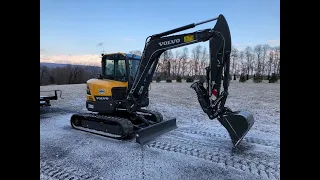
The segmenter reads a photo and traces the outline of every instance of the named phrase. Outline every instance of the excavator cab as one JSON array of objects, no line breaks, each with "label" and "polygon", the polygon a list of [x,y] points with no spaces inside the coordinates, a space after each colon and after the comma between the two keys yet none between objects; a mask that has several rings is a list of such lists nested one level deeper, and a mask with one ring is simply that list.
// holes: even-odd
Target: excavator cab
[{"label": "excavator cab", "polygon": [[103,54],[101,63],[102,67],[101,77],[104,79],[114,80],[124,82],[133,81],[139,65],[141,57],[137,55],[132,54],[120,53],[116,53],[112,54]]},{"label": "excavator cab", "polygon": [[[118,52],[119,53],[102,54],[101,61],[101,73],[97,79],[91,79],[87,81],[87,97],[86,106],[89,111],[101,113],[112,113],[116,112],[119,107],[123,104],[127,103],[126,97],[127,95],[127,91],[130,87],[135,77],[138,67],[140,63],[141,57],[137,55]],[[149,92],[146,92],[143,96],[143,102],[140,106],[144,107],[149,105]]]}]

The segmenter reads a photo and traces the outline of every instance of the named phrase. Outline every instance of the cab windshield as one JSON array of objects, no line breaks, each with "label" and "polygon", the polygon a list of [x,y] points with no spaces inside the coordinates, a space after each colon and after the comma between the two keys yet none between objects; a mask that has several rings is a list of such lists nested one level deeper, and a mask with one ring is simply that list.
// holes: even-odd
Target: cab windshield
[{"label": "cab windshield", "polygon": [[[128,81],[127,78],[128,78],[126,68],[126,64],[125,57],[117,56],[115,59],[115,56],[111,56],[114,58],[109,57],[105,58],[102,62],[102,68],[103,66],[102,73],[103,77],[106,79],[118,80],[123,81]],[[130,78],[133,79],[134,79],[135,76],[139,65],[139,60],[133,59],[128,59],[130,72]]]},{"label": "cab windshield", "polygon": [[114,60],[106,59],[105,66],[105,76],[109,77],[112,76],[126,76],[126,69],[125,60]]}]

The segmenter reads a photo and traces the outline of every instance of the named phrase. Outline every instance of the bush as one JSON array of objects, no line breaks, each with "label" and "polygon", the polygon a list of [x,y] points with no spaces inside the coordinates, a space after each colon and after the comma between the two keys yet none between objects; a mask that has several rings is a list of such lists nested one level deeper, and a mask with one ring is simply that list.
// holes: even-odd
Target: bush
[{"label": "bush", "polygon": [[176,81],[177,82],[181,83],[182,81],[182,80],[181,76],[177,76]]},{"label": "bush", "polygon": [[192,77],[188,77],[186,80],[186,82],[190,83],[195,81],[194,80]]},{"label": "bush", "polygon": [[199,77],[199,81],[204,82],[206,82],[206,76],[202,75],[200,76]]},{"label": "bush", "polygon": [[256,76],[254,73],[253,81],[254,83],[258,83],[262,82],[262,78],[263,79],[262,75],[257,74]]},{"label": "bush", "polygon": [[161,81],[161,77],[159,76],[156,77],[156,82],[160,82]]},{"label": "bush", "polygon": [[166,81],[167,83],[171,83],[173,81],[171,79],[167,79]]},{"label": "bush", "polygon": [[241,74],[239,81],[240,82],[246,82],[247,80],[245,75]]},{"label": "bush", "polygon": [[272,73],[272,74],[269,80],[269,83],[274,83],[278,81],[278,78],[275,73]]}]

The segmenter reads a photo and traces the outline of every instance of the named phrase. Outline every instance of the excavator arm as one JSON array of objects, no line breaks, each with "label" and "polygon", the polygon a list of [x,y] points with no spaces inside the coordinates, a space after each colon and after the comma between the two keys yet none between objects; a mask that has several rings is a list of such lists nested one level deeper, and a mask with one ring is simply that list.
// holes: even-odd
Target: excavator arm
[{"label": "excavator arm", "polygon": [[[134,112],[140,108],[143,96],[147,91],[161,55],[164,51],[201,42],[209,41],[210,57],[209,67],[206,68],[207,72],[207,88],[204,87],[203,82],[197,81],[190,86],[196,91],[199,103],[203,110],[211,120],[217,118],[222,125],[227,129],[235,146],[240,143],[240,142],[252,126],[254,122],[253,115],[245,111],[232,112],[229,108],[225,107],[225,103],[228,95],[230,58],[231,48],[231,38],[228,23],[223,15],[219,15],[218,17],[201,22],[191,24],[168,31],[150,36],[147,39],[135,80],[129,90],[127,98],[128,102],[128,112]],[[167,36],[169,35],[192,28],[198,25],[206,23],[217,19],[216,25],[211,29],[206,29],[189,33]],[[221,91],[221,86],[222,80],[223,78],[223,91]],[[212,95],[217,96],[213,101]]]},{"label": "excavator arm", "polygon": [[[128,101],[132,103],[129,110],[133,111],[140,106],[143,96],[141,96],[147,92],[160,56],[164,51],[201,42],[209,41],[210,47],[210,63],[207,69],[207,73],[208,91],[205,95],[211,96],[214,90],[214,93],[219,95],[221,86],[223,68],[224,66],[224,75],[228,78],[229,70],[231,43],[231,39],[228,25],[223,15],[220,15],[219,17],[195,24],[195,23],[171,30],[163,33],[152,35],[146,44],[145,47],[135,80],[128,94]],[[225,102],[228,93],[229,79],[225,78],[223,83],[224,91],[214,102],[210,103],[209,97],[205,96],[204,97],[200,96],[199,98],[200,104],[204,111],[208,114],[210,119],[217,118],[217,113],[220,108],[217,108],[218,102],[223,106]],[[167,35],[192,28],[198,25],[208,22],[218,20],[214,28],[212,29],[206,29],[190,33],[180,34],[181,35],[165,36]],[[204,90],[202,82],[197,82],[190,87],[200,92]],[[215,107],[210,109],[209,105],[215,105]]]},{"label": "excavator arm", "polygon": [[[151,80],[156,68],[160,56],[164,51],[201,42],[207,41],[214,38],[220,39],[217,42],[223,38],[217,31],[214,31],[215,28],[211,29],[206,29],[190,33],[183,34],[170,36],[165,36],[167,35],[192,28],[198,25],[224,17],[221,14],[218,18],[214,18],[200,23],[195,24],[191,24],[162,33],[153,35],[146,39],[149,39],[145,46],[139,67],[137,73],[135,80],[128,94],[128,99],[132,100],[134,97],[138,97],[136,102],[133,101],[136,106],[141,102],[142,94],[145,94],[150,84]],[[216,57],[218,52],[217,50],[212,57]],[[218,51],[223,51],[222,48]],[[213,75],[214,79],[215,77],[214,73]],[[230,37],[228,40],[230,41]]]}]

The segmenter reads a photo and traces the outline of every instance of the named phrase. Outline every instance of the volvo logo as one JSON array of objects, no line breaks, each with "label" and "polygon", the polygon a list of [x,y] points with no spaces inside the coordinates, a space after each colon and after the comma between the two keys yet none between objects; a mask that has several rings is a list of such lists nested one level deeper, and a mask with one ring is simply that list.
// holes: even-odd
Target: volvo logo
[{"label": "volvo logo", "polygon": [[101,96],[103,97],[96,97],[94,98],[98,101],[106,101],[110,99],[110,98],[106,96]]}]

